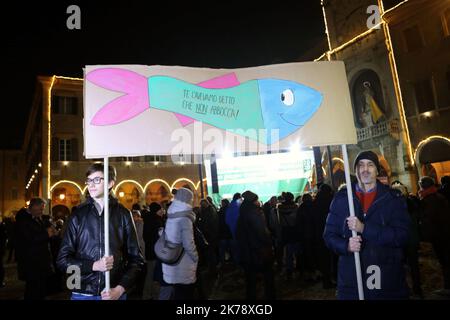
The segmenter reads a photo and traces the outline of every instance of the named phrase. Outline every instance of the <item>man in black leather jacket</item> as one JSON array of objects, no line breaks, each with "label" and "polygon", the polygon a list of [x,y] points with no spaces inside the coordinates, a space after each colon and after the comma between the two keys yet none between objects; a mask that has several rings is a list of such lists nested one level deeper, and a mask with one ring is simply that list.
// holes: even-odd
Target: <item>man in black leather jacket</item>
[{"label": "man in black leather jacket", "polygon": [[[114,300],[126,298],[125,292],[132,287],[143,265],[144,260],[138,244],[135,228],[130,211],[118,203],[117,199],[110,196],[109,201],[109,226],[110,256],[104,257],[104,212],[103,207],[104,185],[103,164],[95,163],[88,168],[86,175],[86,181],[90,197],[75,209],[69,219],[58,256],[57,263],[62,272],[69,273],[68,285],[72,292],[72,300]],[[109,165],[109,190],[111,190],[116,180],[116,169]],[[104,291],[105,285],[104,271],[110,271],[110,291]],[[80,277],[77,282],[77,271]]]}]

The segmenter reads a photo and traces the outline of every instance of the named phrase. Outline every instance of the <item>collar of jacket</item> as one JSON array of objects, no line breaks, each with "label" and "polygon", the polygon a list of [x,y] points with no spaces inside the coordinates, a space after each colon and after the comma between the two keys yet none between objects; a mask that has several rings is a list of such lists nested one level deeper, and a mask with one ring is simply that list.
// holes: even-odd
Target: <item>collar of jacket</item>
[{"label": "collar of jacket", "polygon": [[419,196],[421,200],[430,195],[434,194],[438,192],[438,189],[434,186],[432,186],[426,189],[419,190]]},{"label": "collar of jacket", "polygon": [[[110,209],[117,204],[118,204],[118,200],[114,197],[110,195],[109,198],[109,207]],[[92,206],[94,209],[95,207],[95,203],[94,205],[95,200],[91,197],[88,197],[86,200],[86,204]],[[101,213],[98,214],[101,215]]]},{"label": "collar of jacket", "polygon": [[371,189],[366,191],[361,188],[358,183],[356,184],[355,185],[356,192],[363,193],[369,193],[376,192],[377,190],[377,184]]},{"label": "collar of jacket", "polygon": [[[381,182],[377,181],[376,189],[377,193],[375,198],[373,202],[366,215],[366,219],[367,218],[377,204],[378,200],[382,199],[383,198],[388,194],[390,193],[390,187],[381,183]],[[353,198],[355,205],[356,203],[355,210],[355,214],[360,218],[362,218],[362,209],[361,204],[357,196],[356,195],[356,184],[352,185]],[[347,189],[348,188],[344,187],[337,193],[336,197],[343,197],[347,198]]]}]

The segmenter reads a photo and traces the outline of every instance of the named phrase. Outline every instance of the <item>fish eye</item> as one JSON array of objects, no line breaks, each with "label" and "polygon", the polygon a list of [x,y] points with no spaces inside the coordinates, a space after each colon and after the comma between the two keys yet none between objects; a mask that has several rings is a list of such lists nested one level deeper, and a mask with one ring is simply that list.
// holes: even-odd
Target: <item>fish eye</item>
[{"label": "fish eye", "polygon": [[290,106],[293,105],[294,101],[294,94],[291,89],[287,89],[283,91],[281,95],[281,100],[286,106]]}]

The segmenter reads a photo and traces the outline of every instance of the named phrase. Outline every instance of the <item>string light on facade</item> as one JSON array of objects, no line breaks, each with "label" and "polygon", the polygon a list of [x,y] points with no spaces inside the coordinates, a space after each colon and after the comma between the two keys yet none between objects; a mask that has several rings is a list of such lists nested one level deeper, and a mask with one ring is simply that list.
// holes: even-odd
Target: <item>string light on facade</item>
[{"label": "string light on facade", "polygon": [[172,185],[170,189],[174,189],[176,184],[179,182],[184,181],[189,182],[187,183],[191,184],[194,189],[197,189],[196,186],[193,181],[187,178],[183,177],[181,178],[180,178],[176,180],[172,183]]},{"label": "string light on facade", "polygon": [[67,180],[61,180],[56,183],[49,189],[50,193],[52,192],[55,187],[59,185],[64,183],[74,185],[83,195],[83,190],[80,186],[80,185],[73,181]]},{"label": "string light on facade", "polygon": [[48,125],[47,154],[47,198],[50,199],[50,195],[51,175],[51,99],[52,89],[56,78],[55,74],[52,78],[48,91],[47,113]]},{"label": "string light on facade", "polygon": [[120,186],[125,183],[132,183],[138,186],[140,190],[142,193],[143,194],[145,189],[144,189],[140,183],[134,180],[130,180],[130,179],[128,180],[124,180],[117,184],[115,188],[114,189],[115,194],[119,188],[119,186]]},{"label": "string light on facade", "polygon": [[396,9],[404,4],[410,0],[404,0],[404,1],[398,4],[386,11],[384,11],[384,6],[382,3],[383,7],[383,13],[381,15],[382,19],[383,17],[383,16],[392,11]]},{"label": "string light on facade", "polygon": [[408,154],[410,161],[411,165],[414,165],[414,161],[412,147],[410,139],[409,128],[407,123],[402,94],[399,78],[395,57],[393,49],[393,45],[389,29],[389,25],[384,19],[384,8],[382,0],[378,0],[379,5],[383,23],[383,28],[386,40],[386,44],[388,52],[389,61],[391,68],[392,75],[394,83],[394,88],[396,96],[399,109],[400,119],[406,132],[403,133],[405,142],[407,146]]},{"label": "string light on facade", "polygon": [[[331,43],[328,32],[326,30],[329,45],[329,50],[313,61],[319,61],[327,56],[327,60],[331,60],[331,55],[336,53],[342,50],[348,46],[362,39],[377,30],[382,26],[384,31],[386,47],[387,47],[389,62],[394,84],[394,90],[396,97],[400,116],[400,120],[405,130],[404,134],[404,139],[408,152],[408,156],[412,165],[414,165],[414,161],[411,142],[410,139],[409,128],[407,123],[399,78],[397,67],[393,50],[392,40],[390,34],[388,23],[384,19],[385,14],[392,11],[405,4],[408,0],[402,2],[385,12],[383,2],[382,0],[378,0],[378,4],[380,9],[381,22],[364,32],[360,34],[343,44],[333,49],[331,47]],[[322,10],[326,29],[328,29],[325,9],[322,0]]]},{"label": "string light on facade", "polygon": [[147,183],[144,187],[144,191],[146,190],[149,185],[155,182],[159,182],[166,186],[168,191],[172,190],[171,189],[170,185],[164,180],[162,179],[153,179],[148,182]]},{"label": "string light on facade", "polygon": [[330,39],[328,26],[327,22],[326,13],[323,0],[321,0],[321,3],[323,16],[325,27],[325,31],[327,38],[329,51],[331,51],[331,41]]}]

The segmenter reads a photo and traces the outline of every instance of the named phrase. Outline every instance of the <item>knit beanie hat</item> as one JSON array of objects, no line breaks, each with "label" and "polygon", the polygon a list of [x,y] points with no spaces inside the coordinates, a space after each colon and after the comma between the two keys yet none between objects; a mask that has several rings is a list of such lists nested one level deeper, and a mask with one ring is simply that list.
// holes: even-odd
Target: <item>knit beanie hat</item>
[{"label": "knit beanie hat", "polygon": [[427,189],[435,185],[435,182],[433,178],[428,176],[424,176],[419,180],[419,184],[422,189]]},{"label": "knit beanie hat", "polygon": [[360,160],[371,160],[375,165],[379,174],[381,170],[380,171],[380,166],[379,162],[378,157],[373,151],[363,151],[359,153],[354,162],[354,168],[356,172],[356,168]]},{"label": "knit beanie hat", "polygon": [[242,192],[242,197],[243,197],[245,201],[253,202],[258,199],[258,196],[254,193],[248,190],[243,193]]},{"label": "knit beanie hat", "polygon": [[192,191],[186,188],[181,188],[179,189],[178,189],[175,195],[175,200],[177,200],[185,203],[190,204],[192,203],[193,195]]}]

